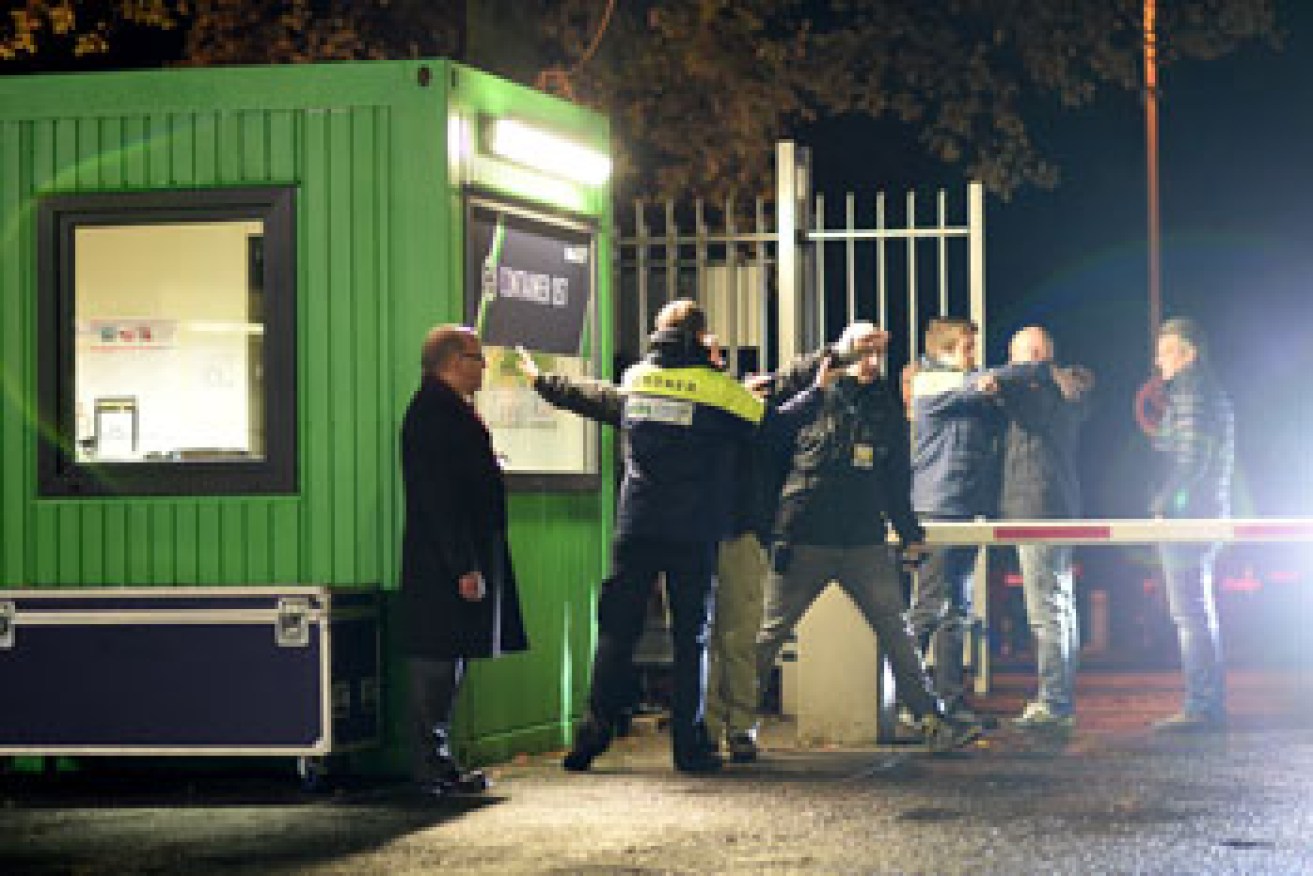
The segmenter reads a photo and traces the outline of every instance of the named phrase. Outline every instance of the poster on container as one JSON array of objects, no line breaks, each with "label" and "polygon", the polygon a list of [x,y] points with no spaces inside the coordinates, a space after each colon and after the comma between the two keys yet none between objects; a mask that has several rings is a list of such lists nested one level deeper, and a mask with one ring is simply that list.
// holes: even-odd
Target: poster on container
[{"label": "poster on container", "polygon": [[541,399],[519,372],[517,346],[528,350],[542,371],[586,380],[597,373],[593,318],[595,228],[585,223],[539,214],[500,203],[471,198],[467,208],[465,318],[481,337],[487,365],[476,405],[492,435],[494,450],[513,489],[595,489],[599,483],[599,428],[595,423],[552,407]]},{"label": "poster on container", "polygon": [[510,347],[522,345],[531,350],[573,356],[581,356],[587,337],[585,330],[593,288],[593,230],[584,224],[524,212],[490,202],[471,200],[468,213],[466,259],[466,319],[477,330],[486,345]]}]

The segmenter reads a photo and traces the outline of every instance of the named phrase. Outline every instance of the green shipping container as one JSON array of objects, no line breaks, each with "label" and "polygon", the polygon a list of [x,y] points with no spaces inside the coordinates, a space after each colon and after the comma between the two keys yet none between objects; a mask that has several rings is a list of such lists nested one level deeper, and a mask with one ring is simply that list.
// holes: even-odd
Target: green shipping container
[{"label": "green shipping container", "polygon": [[[551,368],[605,376],[611,360],[611,198],[604,174],[584,165],[609,151],[606,120],[584,109],[445,60],[0,77],[0,378],[0,588],[198,587],[302,584],[396,590],[402,514],[397,429],[418,377],[419,343],[434,323],[479,321],[490,350],[489,385],[480,404],[512,472],[511,538],[531,642],[529,653],[473,665],[457,728],[469,756],[485,761],[562,746],[581,709],[593,639],[593,597],[606,565],[612,501],[610,436],[534,405],[504,354],[513,342],[538,350]],[[385,635],[389,770],[400,764],[405,699],[395,642]],[[493,142],[507,121],[529,136],[528,152],[507,152]],[[561,140],[568,150],[563,167],[534,166]],[[565,252],[565,273],[540,264],[544,249]]]}]

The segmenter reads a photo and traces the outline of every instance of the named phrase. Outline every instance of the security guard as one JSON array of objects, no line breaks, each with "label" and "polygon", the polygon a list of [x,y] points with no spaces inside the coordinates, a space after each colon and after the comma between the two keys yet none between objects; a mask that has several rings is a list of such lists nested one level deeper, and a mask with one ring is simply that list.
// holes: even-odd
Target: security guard
[{"label": "security guard", "polygon": [[714,368],[705,344],[706,316],[694,301],[679,298],[658,313],[649,356],[624,374],[624,407],[621,424],[626,436],[624,476],[620,491],[611,576],[604,582],[598,605],[599,630],[588,710],[562,766],[571,771],[584,771],[609,746],[617,716],[626,704],[634,649],[643,629],[649,594],[658,575],[663,572],[672,619],[673,658],[672,744],[675,768],[694,775],[717,771],[722,762],[707,736],[704,721],[707,647],[717,544],[727,534],[731,519],[737,453],[753,435],[764,414],[763,404],[728,375]]}]

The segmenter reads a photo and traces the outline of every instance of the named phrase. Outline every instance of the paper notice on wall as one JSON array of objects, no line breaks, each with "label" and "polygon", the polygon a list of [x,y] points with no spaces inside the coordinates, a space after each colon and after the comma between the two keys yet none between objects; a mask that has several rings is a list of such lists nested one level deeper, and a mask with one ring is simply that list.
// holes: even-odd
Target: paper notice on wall
[{"label": "paper notice on wall", "polygon": [[178,327],[177,320],[168,319],[126,318],[102,318],[78,321],[77,326],[78,335],[89,341],[93,350],[161,349],[173,347],[176,342]]}]

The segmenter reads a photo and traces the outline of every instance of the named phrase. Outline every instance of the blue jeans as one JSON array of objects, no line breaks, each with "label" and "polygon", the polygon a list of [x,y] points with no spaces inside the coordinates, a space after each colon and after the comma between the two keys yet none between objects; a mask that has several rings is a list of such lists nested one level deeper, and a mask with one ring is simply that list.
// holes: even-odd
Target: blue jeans
[{"label": "blue jeans", "polygon": [[1218,620],[1213,592],[1213,564],[1219,548],[1214,544],[1161,544],[1158,549],[1164,577],[1170,612],[1177,629],[1185,687],[1184,714],[1207,718],[1225,714],[1225,685]]},{"label": "blue jeans", "polygon": [[1073,713],[1075,675],[1079,653],[1079,630],[1074,593],[1070,545],[1026,544],[1017,546],[1023,582],[1023,592],[1029,626],[1035,641],[1038,682],[1037,700],[1053,714],[1063,716]]},{"label": "blue jeans", "polygon": [[933,663],[933,685],[950,713],[961,706],[964,698],[964,643],[967,631],[972,623],[972,590],[975,567],[980,548],[973,546],[952,546],[929,551],[921,568],[915,577],[910,607],[906,614],[906,620],[915,638],[927,647]]}]

